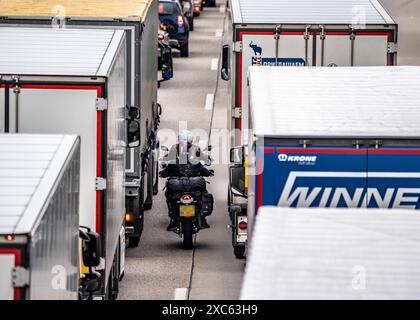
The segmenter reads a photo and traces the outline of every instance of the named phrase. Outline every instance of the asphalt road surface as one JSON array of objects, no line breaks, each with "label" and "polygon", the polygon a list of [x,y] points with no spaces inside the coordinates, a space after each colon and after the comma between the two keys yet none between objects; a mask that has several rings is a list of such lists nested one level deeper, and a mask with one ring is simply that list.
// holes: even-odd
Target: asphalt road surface
[{"label": "asphalt road surface", "polygon": [[[192,252],[183,250],[182,241],[176,234],[165,231],[169,221],[163,190],[156,196],[153,209],[146,212],[144,231],[139,248],[127,249],[125,277],[121,283],[119,299],[238,299],[244,270],[245,262],[234,258],[231,243],[231,233],[226,227],[229,222],[227,211],[227,189],[228,181],[226,165],[217,164],[212,167],[215,171],[215,176],[209,179],[208,189],[215,196],[215,209],[212,217],[208,218],[211,229],[202,231],[197,235],[195,248]],[[218,3],[218,8],[205,8],[204,12],[195,22],[195,31],[190,33],[190,58],[181,58],[177,53],[174,60],[174,79],[164,83],[159,91],[159,101],[164,109],[160,136],[186,128],[190,130],[199,129],[209,130],[213,104],[212,100],[216,91],[218,72],[218,60],[221,48],[225,14]],[[216,94],[213,126],[214,130],[226,128],[228,102],[226,82],[221,81]],[[207,135],[204,131],[200,137],[203,145],[207,144]],[[164,185],[164,180],[160,179],[160,191]],[[170,143],[163,141],[164,145],[170,147]],[[222,162],[219,156],[216,162]]]},{"label": "asphalt road surface", "polygon": [[[202,231],[198,234],[194,251],[182,250],[181,239],[165,230],[168,223],[167,210],[163,192],[156,197],[153,210],[146,212],[144,233],[139,247],[127,250],[125,279],[121,282],[119,299],[235,299],[239,297],[245,262],[234,258],[232,252],[230,230],[226,229],[228,222],[226,200],[228,180],[226,162],[226,154],[217,157],[216,162],[220,163],[213,166],[216,173],[215,177],[208,179],[211,183],[208,188],[215,196],[215,209],[212,217],[208,219],[212,229]],[[195,31],[191,33],[190,47],[191,53],[189,58],[176,57],[174,61],[175,78],[163,84],[159,92],[159,100],[163,108],[163,120],[160,128],[162,137],[184,128],[209,130],[213,106],[214,110],[213,131],[226,128],[227,111],[229,100],[226,81],[217,82],[218,73],[217,68],[221,44],[229,42],[227,32],[223,38],[225,12],[220,11],[220,0],[217,8],[205,8],[204,12],[195,22]],[[399,23],[399,53],[398,64],[403,65],[420,65],[420,0],[380,0],[394,19]],[[206,131],[200,136],[202,145],[207,145]],[[160,180],[160,190],[164,185],[164,180]],[[169,147],[170,142],[162,142]]]}]

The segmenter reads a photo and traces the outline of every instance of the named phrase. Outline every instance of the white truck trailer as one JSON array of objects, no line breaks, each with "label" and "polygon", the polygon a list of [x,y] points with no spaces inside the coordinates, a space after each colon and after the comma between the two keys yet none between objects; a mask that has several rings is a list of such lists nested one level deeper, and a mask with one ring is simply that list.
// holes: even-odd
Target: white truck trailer
[{"label": "white truck trailer", "polygon": [[80,173],[80,139],[76,136],[50,135],[26,135],[0,134],[0,300],[78,300],[79,280],[79,195]]},{"label": "white truck trailer", "polygon": [[[231,93],[231,106],[228,111],[228,126],[231,138],[228,148],[233,148],[248,144],[248,124],[249,118],[247,76],[249,66],[328,66],[332,67],[361,66],[388,66],[397,64],[397,40],[398,26],[377,0],[230,0],[231,23],[229,31],[232,43],[223,46],[221,78],[230,81],[229,89]],[[230,184],[228,195],[229,215],[234,216],[238,210],[245,210],[244,203]],[[231,177],[234,165],[231,161],[230,168]],[[302,88],[301,95],[305,95],[307,88]]]},{"label": "white truck trailer", "polygon": [[129,245],[133,247],[139,244],[144,224],[144,210],[151,209],[153,202],[153,195],[158,193],[158,159],[157,152],[159,145],[157,138],[157,131],[162,110],[157,100],[158,80],[158,61],[157,56],[158,44],[157,31],[159,26],[158,7],[158,0],[62,0],[58,3],[54,0],[17,0],[3,2],[0,7],[0,26],[42,26],[50,28],[122,30],[126,32],[127,43],[126,60],[126,105],[139,108],[139,120],[141,124],[141,142],[138,147],[128,149],[126,153],[126,202],[127,206],[126,229]]},{"label": "white truck trailer", "polygon": [[363,209],[299,209],[272,207],[262,207],[259,211],[253,237],[240,299],[251,300],[295,300],[317,299],[326,300],[369,300],[420,299],[420,294],[420,216],[415,211],[405,210]]},{"label": "white truck trailer", "polygon": [[[420,67],[342,67],[332,68],[251,66],[248,77],[250,97],[249,145],[233,149],[231,157],[234,165],[231,169],[231,183],[236,195],[242,199],[241,207],[233,212],[233,243],[236,255],[243,255],[247,240],[253,229],[253,221],[259,207],[270,205],[293,207],[342,207],[399,208],[410,205],[415,209],[420,209],[420,199],[414,196],[408,204],[403,201],[408,190],[420,193],[420,128],[418,124],[420,120],[419,104],[420,96]],[[236,202],[231,208],[240,207]]]},{"label": "white truck trailer", "polygon": [[103,280],[100,296],[115,297],[118,291],[118,279],[123,273],[124,249],[124,228],[125,202],[124,198],[125,164],[127,141],[127,127],[131,129],[130,136],[138,139],[139,123],[134,119],[126,120],[126,39],[124,30],[33,28],[25,28],[3,27],[0,34],[0,132],[14,133],[67,134],[78,134],[82,139],[81,154],[80,223],[101,235],[103,264],[101,265]]}]

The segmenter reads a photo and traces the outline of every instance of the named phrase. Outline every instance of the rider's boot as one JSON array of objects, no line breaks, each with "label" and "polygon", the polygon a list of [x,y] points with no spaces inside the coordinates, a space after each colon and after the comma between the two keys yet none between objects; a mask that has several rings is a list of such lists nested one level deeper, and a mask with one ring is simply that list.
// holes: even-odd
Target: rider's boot
[{"label": "rider's boot", "polygon": [[173,219],[171,219],[169,224],[167,228],[167,231],[173,231],[177,228],[177,224],[175,220]]},{"label": "rider's boot", "polygon": [[207,229],[211,227],[210,226],[207,221],[206,218],[207,217],[202,217],[201,220],[201,226],[203,229]]}]

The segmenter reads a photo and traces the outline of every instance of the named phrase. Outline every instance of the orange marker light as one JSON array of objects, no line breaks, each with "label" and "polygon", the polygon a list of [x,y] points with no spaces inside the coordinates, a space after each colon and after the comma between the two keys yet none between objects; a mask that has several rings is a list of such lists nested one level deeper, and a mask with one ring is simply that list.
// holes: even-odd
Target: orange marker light
[{"label": "orange marker light", "polygon": [[125,221],[127,222],[131,222],[135,219],[134,218],[133,214],[128,212],[128,213],[125,214]]},{"label": "orange marker light", "polygon": [[14,240],[14,236],[12,235],[6,235],[5,238],[7,241],[13,241]]}]

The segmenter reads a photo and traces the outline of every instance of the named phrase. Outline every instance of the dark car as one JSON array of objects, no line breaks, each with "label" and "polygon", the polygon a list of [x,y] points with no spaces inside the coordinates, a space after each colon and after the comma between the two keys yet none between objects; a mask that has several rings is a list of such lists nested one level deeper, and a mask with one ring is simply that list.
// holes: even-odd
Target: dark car
[{"label": "dark car", "polygon": [[159,0],[159,17],[161,24],[162,29],[166,31],[169,35],[169,40],[171,47],[179,49],[182,57],[189,57],[189,33],[190,29],[189,24],[183,13],[183,9],[180,4],[178,0]]},{"label": "dark car", "polygon": [[216,0],[203,0],[203,5],[209,7],[215,7],[216,5]]}]

